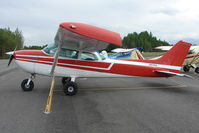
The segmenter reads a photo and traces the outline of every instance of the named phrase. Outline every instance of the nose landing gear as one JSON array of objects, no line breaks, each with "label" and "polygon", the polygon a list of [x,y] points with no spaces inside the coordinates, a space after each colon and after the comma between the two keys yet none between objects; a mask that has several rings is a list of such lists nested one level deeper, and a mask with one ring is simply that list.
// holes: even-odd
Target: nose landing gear
[{"label": "nose landing gear", "polygon": [[21,84],[21,87],[23,91],[32,91],[34,87],[34,82],[31,80],[36,76],[33,74],[32,73],[29,79],[24,79]]}]

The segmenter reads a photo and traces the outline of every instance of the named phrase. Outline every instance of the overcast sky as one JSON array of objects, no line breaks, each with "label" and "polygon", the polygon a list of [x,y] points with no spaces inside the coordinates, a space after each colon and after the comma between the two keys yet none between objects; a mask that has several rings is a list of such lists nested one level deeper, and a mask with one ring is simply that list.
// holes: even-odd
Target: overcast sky
[{"label": "overcast sky", "polygon": [[25,41],[25,45],[42,45],[51,43],[54,41],[54,37],[57,31],[59,24],[63,22],[79,22],[93,25],[111,30],[120,33],[122,37],[126,36],[128,33],[146,31],[151,31],[153,35],[160,39],[173,43],[179,40],[183,40],[199,44],[199,0],[37,0],[0,0],[0,28],[10,27],[14,31],[17,27],[22,30]]}]

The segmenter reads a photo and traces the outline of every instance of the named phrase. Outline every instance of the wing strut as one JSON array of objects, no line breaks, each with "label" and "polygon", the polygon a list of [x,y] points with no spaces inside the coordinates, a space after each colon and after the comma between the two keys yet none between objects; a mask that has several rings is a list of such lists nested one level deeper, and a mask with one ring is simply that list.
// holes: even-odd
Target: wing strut
[{"label": "wing strut", "polygon": [[49,95],[47,101],[46,107],[44,112],[45,114],[49,114],[50,112],[52,99],[54,87],[55,81],[55,74],[54,73],[56,65],[58,61],[58,57],[62,46],[63,44],[62,42],[59,46],[58,44],[58,48],[55,55],[54,60],[50,74],[52,77],[51,87],[50,90]]}]

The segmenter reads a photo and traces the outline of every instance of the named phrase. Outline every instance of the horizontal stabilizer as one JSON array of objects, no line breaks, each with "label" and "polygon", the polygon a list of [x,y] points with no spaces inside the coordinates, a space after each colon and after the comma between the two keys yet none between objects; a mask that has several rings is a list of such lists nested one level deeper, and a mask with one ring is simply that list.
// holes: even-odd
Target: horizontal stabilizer
[{"label": "horizontal stabilizer", "polygon": [[178,76],[182,77],[186,77],[194,79],[195,78],[189,75],[177,73],[172,72],[168,71],[154,71],[156,72],[165,74],[170,75]]}]

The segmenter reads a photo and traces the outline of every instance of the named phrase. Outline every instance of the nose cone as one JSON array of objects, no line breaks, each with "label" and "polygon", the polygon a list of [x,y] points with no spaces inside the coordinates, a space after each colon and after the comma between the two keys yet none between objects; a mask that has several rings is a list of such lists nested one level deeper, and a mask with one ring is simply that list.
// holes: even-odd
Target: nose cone
[{"label": "nose cone", "polygon": [[14,54],[14,51],[9,51],[11,52],[7,52],[4,54],[10,55],[10,56]]}]

